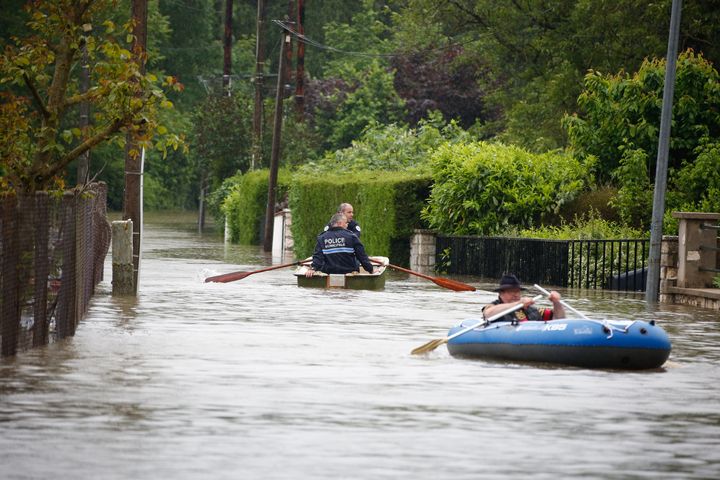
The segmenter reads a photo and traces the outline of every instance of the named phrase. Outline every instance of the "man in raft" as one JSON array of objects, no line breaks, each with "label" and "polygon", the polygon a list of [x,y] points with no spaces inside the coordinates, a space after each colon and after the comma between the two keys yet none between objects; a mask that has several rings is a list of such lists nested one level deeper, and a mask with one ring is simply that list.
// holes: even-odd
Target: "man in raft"
[{"label": "man in raft", "polygon": [[518,304],[523,304],[522,308],[497,319],[494,321],[503,322],[544,321],[565,318],[565,311],[563,306],[560,302],[561,298],[560,294],[556,291],[551,291],[548,299],[553,303],[553,308],[537,308],[531,305],[535,303],[532,298],[522,296],[521,292],[528,289],[521,286],[520,282],[515,275],[507,274],[502,276],[499,285],[495,290],[498,294],[498,299],[482,308],[483,315],[485,319],[489,318],[496,314],[501,312],[511,306]]},{"label": "man in raft", "polygon": [[330,219],[330,228],[318,236],[311,266],[305,273],[306,277],[312,277],[317,270],[328,274],[344,274],[358,271],[358,261],[368,273],[373,273],[373,266],[358,236],[347,229],[348,223],[347,217],[341,213],[337,213]]}]

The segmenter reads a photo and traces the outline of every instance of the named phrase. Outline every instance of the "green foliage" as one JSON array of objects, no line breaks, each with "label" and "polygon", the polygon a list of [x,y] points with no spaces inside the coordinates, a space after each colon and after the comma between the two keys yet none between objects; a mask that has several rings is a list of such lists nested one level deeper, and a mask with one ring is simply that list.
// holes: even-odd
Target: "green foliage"
[{"label": "green foliage", "polygon": [[678,219],[671,216],[673,211],[720,212],[720,144],[703,138],[703,144],[696,149],[697,156],[694,162],[685,164],[678,172],[670,171],[670,188],[667,193],[665,213],[663,219],[663,232],[677,232],[679,223]]},{"label": "green foliage", "polygon": [[396,21],[402,39],[409,44],[433,44],[448,39],[465,45],[470,57],[473,53],[482,58],[488,66],[488,75],[481,77],[481,88],[490,92],[488,100],[500,110],[503,118],[489,129],[502,131],[501,140],[520,144],[535,151],[564,146],[565,139],[559,121],[565,112],[574,110],[575,100],[580,92],[580,79],[589,68],[605,71],[616,71],[622,68],[635,70],[646,55],[661,55],[665,52],[669,9],[668,2],[652,2],[648,0],[618,0],[611,2],[594,2],[577,0],[509,2],[490,0],[408,0]]},{"label": "green foliage", "polygon": [[[598,158],[597,175],[599,180],[609,179],[619,165],[624,151],[630,149],[644,150],[649,161],[648,170],[654,177],[665,68],[665,60],[654,59],[645,61],[634,76],[622,73],[615,75],[605,75],[594,70],[585,76],[585,89],[577,100],[582,113],[564,117],[563,121],[572,147],[580,157],[592,155]],[[716,113],[720,105],[720,76],[709,61],[689,50],[680,55],[677,64],[677,76],[675,88],[669,162],[670,168],[678,168],[685,162],[689,162],[703,137],[717,138],[720,134],[720,116]]]},{"label": "green foliage", "polygon": [[[220,34],[218,24],[219,19],[215,14],[212,2],[195,1],[191,2],[178,2],[171,0],[159,0],[160,12],[168,17],[170,32],[168,40],[159,47],[163,57],[156,67],[169,74],[177,77],[186,87],[182,95],[173,95],[172,99],[181,111],[192,111],[194,106],[201,102],[205,95],[202,85],[198,80],[198,76],[222,71],[222,46],[220,40],[214,36]],[[149,44],[156,44],[154,37],[155,29],[149,29]]]},{"label": "green foliage", "polygon": [[434,183],[428,205],[423,212],[423,217],[431,227],[445,233],[461,235],[469,234],[486,235],[501,233],[512,227],[530,227],[559,212],[560,208],[578,195],[589,181],[587,170],[576,159],[561,153],[534,154],[517,147],[479,142],[473,143],[441,146],[434,155],[432,162]]},{"label": "green foliage", "polygon": [[603,186],[591,186],[590,189],[580,193],[575,199],[569,202],[562,207],[559,214],[558,222],[571,222],[576,217],[581,217],[591,210],[597,212],[600,218],[613,222],[620,222],[620,217],[616,208],[611,205],[612,200],[617,196],[618,188],[605,185]]},{"label": "green foliage", "polygon": [[250,165],[250,155],[252,144],[252,109],[249,97],[242,95],[233,96],[208,96],[195,114],[192,141],[192,152],[200,171],[205,172],[209,177],[212,186],[218,186],[224,179],[232,176],[237,172],[244,172],[248,170]]},{"label": "green foliage", "polygon": [[[30,34],[14,40],[13,44],[7,46],[0,58],[0,93],[3,97],[2,124],[15,127],[0,130],[0,157],[5,168],[6,188],[28,191],[44,189],[58,181],[69,164],[87,150],[111,139],[124,144],[126,132],[132,134],[137,142],[138,148],[129,149],[130,155],[138,155],[140,147],[177,148],[181,143],[180,138],[158,122],[159,110],[173,106],[165,97],[164,89],[181,88],[173,77],[162,79],[151,73],[143,74],[139,63],[133,60],[128,39],[133,40],[129,25],[119,28],[109,20],[113,1],[100,0],[87,4],[65,0],[42,0],[28,4]],[[74,66],[79,63],[83,46],[93,67],[90,90],[83,94],[72,74]],[[94,122],[83,132],[68,116],[83,100],[90,104]],[[86,26],[93,26],[92,34],[86,31]]]},{"label": "green foliage", "polygon": [[716,288],[720,288],[720,275],[716,275],[713,280],[713,286]]},{"label": "green foliage", "polygon": [[355,219],[362,227],[362,240],[367,252],[372,255],[390,256],[400,263],[407,263],[409,256],[409,239],[413,229],[421,226],[420,212],[423,200],[427,196],[431,179],[429,175],[400,172],[366,171],[320,177],[309,175],[295,175],[289,194],[289,204],[293,214],[292,229],[296,254],[300,259],[313,253],[317,235],[321,232],[340,203],[347,202],[353,204],[356,213]]},{"label": "green foliage", "polygon": [[[269,170],[256,170],[245,174],[233,176],[231,192],[224,202],[222,208],[223,212],[226,216],[231,242],[243,244],[259,244],[262,240],[262,234],[261,230],[266,211],[268,190],[268,180]],[[276,198],[280,201],[286,196],[289,186],[289,173],[284,170],[279,170],[276,192]]]},{"label": "green foliage", "polygon": [[304,173],[320,173],[341,171],[384,170],[398,171],[412,169],[428,170],[430,157],[433,150],[446,141],[455,142],[470,140],[470,134],[458,126],[456,122],[445,123],[440,112],[432,112],[428,118],[421,120],[415,129],[395,124],[386,125],[373,122],[364,132],[359,139],[353,141],[351,147],[327,153],[319,162],[311,162],[301,166],[299,170]]},{"label": "green foliage", "polygon": [[705,139],[703,144],[696,149],[697,156],[693,162],[686,162],[673,178],[673,193],[669,200],[670,206],[692,205],[694,210],[704,212],[720,212],[720,142]]},{"label": "green foliage", "polygon": [[647,169],[648,160],[646,152],[640,149],[628,149],[623,152],[619,167],[614,170],[613,177],[619,186],[618,195],[609,202],[617,209],[622,220],[625,224],[634,226],[645,230],[649,229],[649,221],[652,215],[653,189],[649,177]]},{"label": "green foliage", "polygon": [[325,148],[329,150],[348,147],[354,139],[359,137],[364,129],[369,125],[376,123],[387,124],[400,121],[404,117],[403,102],[396,93],[393,84],[393,73],[377,59],[373,59],[362,72],[357,72],[356,76],[344,77],[343,81],[351,84],[351,90],[345,94],[340,95],[333,90],[324,101],[331,107],[323,110],[315,110],[314,123],[320,136],[325,139]]},{"label": "green foliage", "polygon": [[523,229],[518,231],[518,236],[526,238],[538,238],[552,240],[591,240],[614,239],[634,239],[643,237],[643,231],[634,228],[625,226],[616,222],[609,221],[601,217],[597,211],[591,210],[581,215],[574,218],[572,222],[563,222],[558,226],[546,226]]}]

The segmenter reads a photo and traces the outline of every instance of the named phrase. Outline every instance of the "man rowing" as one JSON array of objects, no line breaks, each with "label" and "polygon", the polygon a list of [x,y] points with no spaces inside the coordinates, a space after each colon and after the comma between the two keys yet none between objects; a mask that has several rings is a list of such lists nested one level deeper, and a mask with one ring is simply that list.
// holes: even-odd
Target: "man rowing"
[{"label": "man rowing", "polygon": [[373,266],[365,251],[364,247],[358,236],[347,229],[348,223],[347,217],[341,213],[335,213],[330,221],[330,228],[318,236],[311,266],[305,273],[306,277],[312,277],[317,270],[327,274],[344,274],[358,271],[358,261],[368,273],[373,273]]},{"label": "man rowing", "polygon": [[522,291],[527,289],[521,286],[520,282],[515,275],[507,274],[502,276],[499,285],[495,290],[498,294],[498,299],[487,305],[482,310],[485,319],[489,318],[496,314],[508,309],[508,307],[514,304],[522,304],[522,308],[506,315],[494,321],[513,322],[520,322],[529,320],[534,321],[545,321],[565,318],[565,311],[563,306],[560,302],[561,298],[560,294],[556,291],[551,291],[548,299],[553,303],[553,308],[543,308],[539,309],[533,306],[534,302],[532,298],[522,296]]}]

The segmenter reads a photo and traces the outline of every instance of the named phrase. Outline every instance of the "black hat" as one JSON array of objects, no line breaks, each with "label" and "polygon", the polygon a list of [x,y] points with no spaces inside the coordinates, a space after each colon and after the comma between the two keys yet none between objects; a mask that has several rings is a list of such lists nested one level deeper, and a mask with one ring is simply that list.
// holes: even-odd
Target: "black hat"
[{"label": "black hat", "polygon": [[516,288],[522,290],[527,290],[526,288],[521,286],[520,282],[515,275],[511,274],[506,274],[502,276],[499,285],[500,286],[493,291],[498,292],[503,291],[507,289],[512,289]]}]

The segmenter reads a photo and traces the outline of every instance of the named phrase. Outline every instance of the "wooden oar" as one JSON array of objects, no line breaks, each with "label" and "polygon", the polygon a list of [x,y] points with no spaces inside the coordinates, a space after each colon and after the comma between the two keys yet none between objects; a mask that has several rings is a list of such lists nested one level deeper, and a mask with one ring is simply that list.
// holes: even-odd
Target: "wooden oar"
[{"label": "wooden oar", "polygon": [[247,272],[241,271],[228,273],[210,277],[206,278],[204,282],[218,282],[225,283],[240,280],[250,275],[254,274],[288,267],[295,266],[301,263],[301,261],[296,261],[296,262],[269,267],[262,269]]},{"label": "wooden oar", "polygon": [[[565,302],[561,300],[560,300],[559,304],[561,304],[566,308],[570,310],[577,315],[584,319],[589,320],[589,318],[585,315],[574,308]],[[544,294],[549,297],[550,293],[546,290],[540,286],[534,283],[534,287],[538,290]]]},{"label": "wooden oar", "polygon": [[[474,291],[477,289],[470,285],[454,280],[444,278],[434,277],[417,272],[392,264],[387,264],[387,266],[396,270],[411,274],[429,280],[442,287],[456,291]],[[375,260],[370,261],[379,265],[383,265],[382,263]]]},{"label": "wooden oar", "polygon": [[[446,343],[450,340],[466,333],[474,329],[483,324],[487,324],[519,309],[523,307],[523,303],[520,303],[511,307],[492,316],[486,320],[477,323],[461,330],[447,337],[433,340],[416,348],[411,351],[411,354],[416,355],[427,353]],[[542,295],[538,295],[532,299],[536,301],[544,297]]]}]

